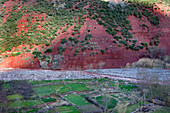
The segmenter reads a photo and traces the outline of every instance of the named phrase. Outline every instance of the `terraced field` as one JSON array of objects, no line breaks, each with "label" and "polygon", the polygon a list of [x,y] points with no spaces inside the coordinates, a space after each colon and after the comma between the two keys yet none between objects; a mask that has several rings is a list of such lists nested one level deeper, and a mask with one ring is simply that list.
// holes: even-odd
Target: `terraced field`
[{"label": "terraced field", "polygon": [[[7,113],[16,113],[20,112],[29,113],[37,112],[56,113],[56,112],[63,113],[92,113],[96,112],[100,113],[104,112],[123,113],[121,112],[130,113],[135,111],[140,112],[146,111],[147,112],[162,113],[166,113],[170,112],[170,108],[165,105],[159,105],[158,103],[154,103],[146,100],[150,98],[149,93],[145,93],[145,100],[144,95],[142,87],[140,84],[134,84],[126,81],[105,79],[103,78],[101,79],[80,79],[72,80],[68,79],[64,80],[57,80],[35,81],[28,80],[26,81],[10,81],[6,82],[0,81],[0,112]],[[146,88],[145,90],[149,91]]]}]

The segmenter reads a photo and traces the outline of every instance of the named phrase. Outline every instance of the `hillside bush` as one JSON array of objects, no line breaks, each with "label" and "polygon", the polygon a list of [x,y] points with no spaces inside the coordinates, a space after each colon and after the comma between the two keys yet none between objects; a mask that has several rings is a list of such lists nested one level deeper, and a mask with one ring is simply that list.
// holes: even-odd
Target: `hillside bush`
[{"label": "hillside bush", "polygon": [[87,34],[84,38],[86,40],[90,40],[92,36],[91,34]]},{"label": "hillside bush", "polygon": [[17,52],[15,53],[11,53],[11,54],[13,57],[18,56],[22,53],[21,52]]},{"label": "hillside bush", "polygon": [[151,24],[155,25],[155,26],[159,25],[159,21],[160,21],[159,17],[155,16],[153,17],[152,17],[149,19]]},{"label": "hillside bush", "polygon": [[67,49],[61,46],[59,46],[58,49],[58,54],[61,54],[62,56],[62,53]]},{"label": "hillside bush", "polygon": [[63,44],[67,43],[67,39],[66,38],[62,38],[64,39],[61,39],[61,44]]},{"label": "hillside bush", "polygon": [[32,53],[34,56],[34,58],[41,58],[42,57],[42,53],[38,51],[33,51]]},{"label": "hillside bush", "polygon": [[102,49],[100,50],[102,54],[106,53],[104,52],[106,51]]},{"label": "hillside bush", "polygon": [[46,49],[44,53],[51,53],[52,52],[52,48],[47,48],[49,49]]}]

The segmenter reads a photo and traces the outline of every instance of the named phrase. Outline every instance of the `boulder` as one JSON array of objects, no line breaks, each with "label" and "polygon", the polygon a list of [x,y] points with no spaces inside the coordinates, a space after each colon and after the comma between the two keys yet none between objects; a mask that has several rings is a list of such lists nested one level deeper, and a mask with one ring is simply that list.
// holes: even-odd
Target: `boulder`
[{"label": "boulder", "polygon": [[43,69],[48,69],[48,62],[46,61],[41,61],[40,63],[40,67]]},{"label": "boulder", "polygon": [[166,55],[164,56],[163,57],[163,61],[167,62],[165,63],[170,63],[170,56]]},{"label": "boulder", "polygon": [[166,68],[169,69],[170,69],[170,63],[166,63]]}]

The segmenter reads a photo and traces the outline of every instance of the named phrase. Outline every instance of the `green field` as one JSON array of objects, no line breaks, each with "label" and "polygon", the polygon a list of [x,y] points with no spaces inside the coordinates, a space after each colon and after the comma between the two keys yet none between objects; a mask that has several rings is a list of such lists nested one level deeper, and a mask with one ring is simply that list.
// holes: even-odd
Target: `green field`
[{"label": "green field", "polygon": [[[143,96],[141,84],[140,85],[128,82],[125,82],[121,80],[115,80],[100,78],[102,79],[87,79],[77,80],[79,79],[73,80],[62,80],[32,81],[26,80],[28,81],[11,81],[7,82],[1,81],[2,89],[0,95],[3,98],[0,98],[0,107],[4,111],[1,111],[5,113],[22,112],[28,113],[32,112],[36,112],[44,110],[49,113],[53,112],[66,113],[94,112],[96,112],[96,110],[105,112],[105,110],[120,113],[124,111],[128,113],[132,112],[146,104],[151,104],[147,100],[143,101]],[[158,112],[165,113],[170,111],[169,107],[159,106],[154,108],[155,113],[160,113]],[[146,100],[152,97],[148,91],[145,95]],[[159,96],[161,94],[151,89],[149,89],[153,91],[152,94]],[[168,98],[166,94],[160,98],[165,100]],[[137,101],[129,105],[125,105],[134,101]],[[164,89],[160,87],[156,88]],[[44,107],[48,106],[49,108]]]}]

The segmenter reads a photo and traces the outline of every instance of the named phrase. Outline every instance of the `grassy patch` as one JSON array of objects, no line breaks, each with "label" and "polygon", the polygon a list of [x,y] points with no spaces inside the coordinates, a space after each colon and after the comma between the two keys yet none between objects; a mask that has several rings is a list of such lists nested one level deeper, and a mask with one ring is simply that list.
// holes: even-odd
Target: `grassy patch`
[{"label": "grassy patch", "polygon": [[40,96],[44,96],[49,95],[55,93],[56,93],[56,91],[60,89],[62,86],[60,85],[51,85],[49,86],[45,86],[37,87],[33,88],[36,94],[38,94]]},{"label": "grassy patch", "polygon": [[36,108],[34,109],[30,109],[24,110],[26,109],[20,109],[20,111],[18,112],[25,113],[37,113],[39,109],[40,110],[42,108]]},{"label": "grassy patch", "polygon": [[59,113],[80,113],[80,111],[73,106],[61,106],[57,108]]},{"label": "grassy patch", "polygon": [[71,84],[66,85],[72,89],[72,90],[76,91],[80,91],[89,90],[89,88],[86,88],[88,87],[84,84],[73,83]]},{"label": "grassy patch", "polygon": [[121,85],[118,87],[122,87],[120,88],[125,89],[129,91],[135,88],[138,88],[136,86],[128,85]]},{"label": "grassy patch", "polygon": [[43,81],[28,81],[30,85],[37,85],[50,83],[57,83],[61,81],[59,80],[47,80]]},{"label": "grassy patch", "polygon": [[46,84],[46,81],[29,81],[27,82],[31,85],[37,85],[42,84]]},{"label": "grassy patch", "polygon": [[45,102],[56,102],[56,99],[55,98],[47,97],[48,98],[43,98],[42,101]]},{"label": "grassy patch", "polygon": [[[127,106],[127,108],[126,113],[129,113],[134,111],[138,108],[142,106],[144,103],[144,101],[142,100],[140,101],[139,101],[135,104],[134,104]],[[148,102],[145,103],[148,104]]]},{"label": "grassy patch", "polygon": [[97,98],[96,96],[96,101],[100,104],[104,106],[108,105],[107,106],[107,108],[110,109],[115,107],[117,103],[117,102],[118,101],[113,98],[106,97],[102,96],[98,96]]},{"label": "grassy patch", "polygon": [[13,94],[15,95],[11,95],[7,96],[8,101],[9,100],[18,99],[22,99],[23,97],[22,96],[18,94]]},{"label": "grassy patch", "polygon": [[73,103],[73,104],[78,105],[86,105],[90,104],[88,101],[81,97],[77,95],[71,94],[70,94],[67,96],[64,97]]},{"label": "grassy patch", "polygon": [[71,89],[64,85],[62,85],[62,87],[56,92],[60,93],[64,93],[72,91]]},{"label": "grassy patch", "polygon": [[11,103],[10,107],[16,108],[20,107],[18,108],[25,107],[30,107],[38,105],[43,104],[43,101],[39,100],[18,100],[20,101],[15,101]]}]

